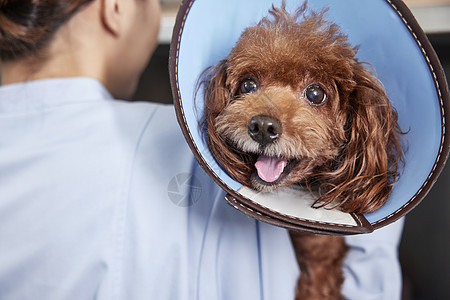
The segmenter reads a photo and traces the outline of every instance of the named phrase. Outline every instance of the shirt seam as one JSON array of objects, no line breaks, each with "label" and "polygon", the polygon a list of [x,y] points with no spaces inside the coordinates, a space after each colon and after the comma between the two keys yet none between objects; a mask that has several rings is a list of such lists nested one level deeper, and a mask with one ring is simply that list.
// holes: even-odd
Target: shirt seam
[{"label": "shirt seam", "polygon": [[129,163],[126,167],[125,180],[124,186],[121,197],[119,197],[118,209],[116,220],[117,220],[116,231],[116,245],[113,260],[116,265],[116,270],[114,273],[112,281],[112,300],[116,300],[120,299],[120,296],[123,291],[123,274],[125,254],[125,244],[127,221],[127,215],[130,198],[131,185],[135,163],[135,160],[144,136],[155,114],[159,108],[155,107],[146,120],[138,137],[135,145],[136,145],[130,156]]}]

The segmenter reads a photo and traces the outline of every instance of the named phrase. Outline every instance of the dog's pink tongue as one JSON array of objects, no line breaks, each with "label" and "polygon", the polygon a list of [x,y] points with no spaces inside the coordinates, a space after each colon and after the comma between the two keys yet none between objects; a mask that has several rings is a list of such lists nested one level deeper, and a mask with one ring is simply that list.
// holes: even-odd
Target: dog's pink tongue
[{"label": "dog's pink tongue", "polygon": [[258,175],[261,179],[267,182],[273,182],[277,180],[281,175],[287,163],[286,159],[284,159],[262,155],[261,154],[255,164],[256,170],[257,168]]}]

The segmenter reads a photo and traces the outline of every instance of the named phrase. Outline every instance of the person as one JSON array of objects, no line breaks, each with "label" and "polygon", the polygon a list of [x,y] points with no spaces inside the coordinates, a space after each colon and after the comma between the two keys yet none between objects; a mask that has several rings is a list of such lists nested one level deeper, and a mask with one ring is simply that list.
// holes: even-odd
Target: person
[{"label": "person", "polygon": [[[156,46],[160,11],[159,0],[0,0],[0,52],[2,85],[0,93],[0,299],[78,299],[208,299],[292,299],[299,270],[287,231],[249,218],[225,203],[224,194],[196,163],[178,127],[172,107],[143,102],[129,102],[115,99],[128,99],[133,94],[140,76]],[[350,237],[346,240],[352,248],[346,261],[344,293],[348,299],[400,299],[401,278],[397,249],[402,227],[402,221],[369,235]]]}]

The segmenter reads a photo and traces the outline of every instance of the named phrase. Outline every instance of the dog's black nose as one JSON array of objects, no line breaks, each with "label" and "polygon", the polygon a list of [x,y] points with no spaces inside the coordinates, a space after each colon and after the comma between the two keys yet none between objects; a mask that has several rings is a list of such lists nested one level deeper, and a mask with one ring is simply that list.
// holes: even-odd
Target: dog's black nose
[{"label": "dog's black nose", "polygon": [[264,146],[273,142],[280,136],[282,132],[282,128],[280,123],[277,119],[267,116],[259,115],[254,117],[249,121],[248,126],[248,132],[252,139],[259,143],[260,145]]}]

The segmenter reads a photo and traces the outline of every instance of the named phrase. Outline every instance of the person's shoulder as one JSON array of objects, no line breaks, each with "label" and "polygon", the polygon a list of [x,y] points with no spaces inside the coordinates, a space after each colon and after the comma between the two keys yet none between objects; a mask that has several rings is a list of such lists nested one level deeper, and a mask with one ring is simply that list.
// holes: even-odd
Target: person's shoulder
[{"label": "person's shoulder", "polygon": [[117,109],[119,112],[137,114],[153,114],[158,111],[158,115],[163,115],[166,117],[171,118],[175,116],[175,112],[174,108],[172,104],[163,104],[154,102],[144,101],[132,101],[120,100],[114,99],[116,100],[109,101],[109,103],[113,109]]},{"label": "person's shoulder", "polygon": [[186,156],[191,154],[185,139],[178,124],[174,106],[169,104],[165,104],[137,101],[132,102],[119,100],[110,101],[111,110],[114,115],[115,121],[122,133],[127,136],[138,135],[137,139],[139,152],[150,153],[168,152],[174,155]]},{"label": "person's shoulder", "polygon": [[112,109],[118,110],[118,113],[135,114],[147,114],[155,112],[157,110],[165,110],[169,111],[172,107],[171,105],[157,103],[153,102],[143,101],[131,101],[116,99],[107,102]]},{"label": "person's shoulder", "polygon": [[114,118],[114,122],[123,130],[146,130],[150,127],[160,126],[159,130],[165,129],[166,130],[170,130],[175,132],[179,131],[176,120],[174,108],[172,105],[162,104],[150,102],[138,101],[113,100],[108,102],[108,110],[104,107],[98,108],[105,113]]}]

